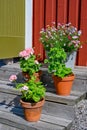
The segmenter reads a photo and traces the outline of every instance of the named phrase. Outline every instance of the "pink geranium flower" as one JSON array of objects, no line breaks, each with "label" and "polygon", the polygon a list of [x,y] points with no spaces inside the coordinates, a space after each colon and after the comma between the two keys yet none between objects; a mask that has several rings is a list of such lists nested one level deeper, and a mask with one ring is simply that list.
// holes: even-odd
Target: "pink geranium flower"
[{"label": "pink geranium flower", "polygon": [[16,81],[17,80],[17,76],[15,75],[11,75],[9,79],[11,82]]},{"label": "pink geranium flower", "polygon": [[25,50],[24,50],[20,52],[19,55],[21,57],[25,57],[29,56],[29,53]]},{"label": "pink geranium flower", "polygon": [[25,49],[28,55],[29,53],[29,55],[32,54],[30,55],[34,54],[34,52],[33,48],[29,48]]},{"label": "pink geranium flower", "polygon": [[20,58],[19,63],[20,61],[20,65],[22,72],[27,72],[30,74],[28,75],[33,75],[35,73],[39,71],[41,65],[42,64],[37,61],[37,59],[38,58],[34,53],[34,49],[32,48],[28,48],[24,50],[19,53]]},{"label": "pink geranium flower", "polygon": [[19,53],[19,56],[24,58],[27,59],[31,56],[29,55],[31,55],[35,52],[34,51],[32,48],[28,48],[24,50]]}]

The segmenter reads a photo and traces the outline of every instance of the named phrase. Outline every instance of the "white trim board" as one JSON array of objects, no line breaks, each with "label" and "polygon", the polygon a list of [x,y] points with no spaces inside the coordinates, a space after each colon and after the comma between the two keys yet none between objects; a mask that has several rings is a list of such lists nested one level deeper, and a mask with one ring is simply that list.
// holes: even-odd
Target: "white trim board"
[{"label": "white trim board", "polygon": [[32,22],[33,18],[32,20],[33,14],[33,0],[25,0],[25,48],[26,48],[32,47],[32,26],[33,20]]}]

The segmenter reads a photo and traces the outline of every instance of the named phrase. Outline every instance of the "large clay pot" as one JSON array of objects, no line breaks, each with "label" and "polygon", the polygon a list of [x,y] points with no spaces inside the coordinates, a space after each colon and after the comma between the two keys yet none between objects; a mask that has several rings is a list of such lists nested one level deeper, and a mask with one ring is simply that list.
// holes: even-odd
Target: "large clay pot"
[{"label": "large clay pot", "polygon": [[21,105],[24,109],[24,115],[26,120],[32,122],[36,122],[40,119],[43,105],[44,105],[45,99],[41,100],[40,102],[36,103],[31,103],[25,102],[21,100],[20,101]]},{"label": "large clay pot", "polygon": [[[40,76],[41,78],[42,71],[40,70],[39,72],[32,74],[36,77],[36,81],[40,81]],[[28,81],[30,79],[30,75],[26,72],[22,72],[23,76],[25,81]]]},{"label": "large clay pot", "polygon": [[73,73],[72,75],[62,78],[60,78],[57,76],[53,76],[54,83],[57,95],[58,94],[59,95],[66,96],[70,95],[71,90],[72,88],[73,82],[75,77]]}]

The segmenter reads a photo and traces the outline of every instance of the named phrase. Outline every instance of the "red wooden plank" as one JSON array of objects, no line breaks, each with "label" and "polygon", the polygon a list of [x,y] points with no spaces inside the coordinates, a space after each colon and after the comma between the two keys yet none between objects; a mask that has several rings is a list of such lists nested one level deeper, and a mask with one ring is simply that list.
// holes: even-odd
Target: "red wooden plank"
[{"label": "red wooden plank", "polygon": [[[87,41],[87,4],[86,6],[87,0],[82,0],[81,3],[81,12],[80,25],[80,29],[82,30],[82,34],[81,41],[85,41],[83,42]],[[84,44],[82,49],[79,50],[78,59],[78,65],[81,66],[87,66],[87,44]]]},{"label": "red wooden plank", "polygon": [[[33,45],[35,48],[35,52],[36,54],[41,53],[41,59],[45,58],[44,57],[44,51],[42,45],[39,41],[40,35],[39,33],[42,27],[44,27],[44,25],[51,24],[51,22],[55,21],[56,22],[65,23],[70,22],[75,26],[78,28],[78,27],[82,30],[83,34],[82,33],[81,41],[86,41],[87,39],[87,25],[86,27],[87,21],[87,8],[86,6],[87,0],[33,0],[34,3],[33,8],[34,8],[33,13]],[[87,44],[85,44],[82,49],[79,50],[78,57],[78,65],[85,66],[87,66],[87,57],[86,59],[87,51]],[[45,15],[44,13],[45,11]]]},{"label": "red wooden plank", "polygon": [[57,22],[62,23],[67,23],[67,10],[68,0],[58,0],[57,5]]},{"label": "red wooden plank", "polygon": [[46,0],[46,4],[45,17],[46,15],[45,19],[46,21],[45,20],[46,25],[50,25],[51,23],[55,21],[56,23],[56,0]]},{"label": "red wooden plank", "polygon": [[40,31],[43,26],[44,28],[44,0],[33,0],[33,46],[35,49],[35,54],[38,55],[36,54],[41,54],[40,60],[42,60],[44,55],[44,53],[42,45],[39,41],[40,35]]},{"label": "red wooden plank", "polygon": [[79,12],[80,14],[79,9],[79,2],[81,1],[77,0],[69,0],[69,15],[68,22],[69,22],[73,23],[71,24],[77,27],[78,29],[79,16]]},{"label": "red wooden plank", "polygon": [[[79,25],[79,21],[80,23],[79,19],[79,15],[80,11],[79,13],[80,6],[79,8],[80,2],[80,0],[69,0],[69,4],[68,7],[69,5],[68,10],[68,22],[71,22],[74,27],[75,25],[78,29]],[[78,54],[77,52],[76,65],[78,64]]]}]

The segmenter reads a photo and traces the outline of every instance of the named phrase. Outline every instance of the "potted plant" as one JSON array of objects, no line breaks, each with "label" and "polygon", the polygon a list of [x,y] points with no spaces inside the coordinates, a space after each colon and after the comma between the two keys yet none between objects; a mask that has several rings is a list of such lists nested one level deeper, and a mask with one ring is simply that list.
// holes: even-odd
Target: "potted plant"
[{"label": "potted plant", "polygon": [[27,82],[22,83],[18,83],[16,82],[17,78],[17,76],[15,75],[11,75],[9,79],[11,82],[15,82],[16,83],[16,87],[21,93],[21,97],[20,102],[22,106],[24,109],[25,120],[26,119],[28,121],[34,122],[39,120],[41,115],[42,107],[44,105],[45,97],[45,92],[46,90],[42,83],[43,82],[37,81],[36,83],[36,79],[35,76],[31,76],[31,79]]},{"label": "potted plant", "polygon": [[49,58],[47,59],[45,59],[45,63],[48,63],[48,72],[51,73],[52,73],[53,81],[54,79],[54,84],[56,89],[56,93],[59,95],[63,95],[66,96],[70,94],[74,78],[75,78],[74,73],[73,73],[71,68],[67,68],[65,64],[66,56],[66,55],[65,51],[61,48],[60,47],[58,48],[54,47],[53,49],[52,47],[48,53]]},{"label": "potted plant", "polygon": [[41,68],[41,63],[39,63],[37,59],[35,53],[34,55],[34,51],[33,48],[28,48],[24,50],[19,53],[20,59],[20,68],[22,69],[22,73],[26,81],[28,81],[31,76],[34,75],[38,78],[36,79],[37,81],[40,79],[41,73],[40,66]]},{"label": "potted plant", "polygon": [[[66,24],[62,24],[58,23],[57,28],[55,22],[54,23],[53,21],[52,26],[48,25],[47,26],[46,28],[42,28],[42,30],[40,32],[40,40],[44,47],[46,51],[46,54],[49,50],[50,52],[50,49],[55,47],[59,48],[59,47],[63,48],[67,55],[66,61],[65,60],[67,67],[69,67],[73,68],[75,63],[76,55],[77,50],[80,48],[82,48],[82,42],[80,42],[81,30],[78,31],[76,27],[72,26],[72,24],[70,23]],[[70,62],[73,61],[73,66],[71,62],[71,65],[68,65],[70,64],[66,62],[68,61]]]}]

